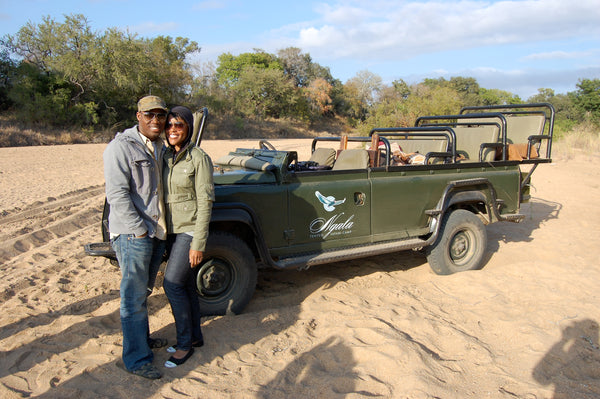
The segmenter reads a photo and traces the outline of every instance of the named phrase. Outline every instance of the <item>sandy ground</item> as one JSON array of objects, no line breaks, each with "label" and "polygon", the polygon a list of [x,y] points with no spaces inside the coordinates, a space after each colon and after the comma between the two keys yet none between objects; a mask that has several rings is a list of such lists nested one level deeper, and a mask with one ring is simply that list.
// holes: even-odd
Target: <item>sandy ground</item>
[{"label": "sandy ground", "polygon": [[[122,369],[119,311],[119,270],[105,259],[85,256],[83,244],[100,240],[99,225],[103,200],[102,152],[105,144],[0,149],[0,398],[38,397],[59,398],[364,398],[600,398],[600,355],[598,322],[600,318],[600,157],[581,155],[540,166],[534,175],[533,200],[521,209],[528,217],[520,224],[498,223],[488,227],[488,261],[483,270],[447,276],[435,276],[422,255],[410,251],[361,260],[320,266],[306,271],[261,271],[257,291],[243,315],[208,318],[202,323],[206,344],[184,366],[164,371],[164,378],[152,382],[127,373]],[[175,342],[174,322],[161,285],[149,299],[151,331]],[[207,141],[202,145],[214,159],[235,147],[256,146],[254,141]],[[308,154],[309,140],[272,140],[277,147]],[[155,351],[155,363],[161,367],[168,355],[163,349]]]}]

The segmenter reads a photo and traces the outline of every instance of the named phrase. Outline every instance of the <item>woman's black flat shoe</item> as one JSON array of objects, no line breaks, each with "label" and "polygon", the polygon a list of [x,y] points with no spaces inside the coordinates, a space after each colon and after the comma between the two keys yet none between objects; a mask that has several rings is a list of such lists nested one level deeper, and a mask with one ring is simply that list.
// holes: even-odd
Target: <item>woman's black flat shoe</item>
[{"label": "woman's black flat shoe", "polygon": [[174,368],[185,363],[193,354],[194,352],[194,348],[192,347],[184,357],[179,359],[175,358],[172,356],[165,362],[164,366],[168,368]]}]

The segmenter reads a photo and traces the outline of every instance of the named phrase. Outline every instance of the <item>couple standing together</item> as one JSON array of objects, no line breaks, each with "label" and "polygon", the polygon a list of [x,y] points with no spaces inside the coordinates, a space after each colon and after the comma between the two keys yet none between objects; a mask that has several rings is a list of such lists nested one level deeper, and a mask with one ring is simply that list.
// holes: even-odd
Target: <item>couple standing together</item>
[{"label": "couple standing together", "polygon": [[[103,153],[107,200],[110,206],[109,225],[112,246],[115,251],[122,275],[120,287],[120,315],[123,334],[123,361],[128,372],[150,379],[160,378],[163,374],[152,363],[154,355],[152,349],[168,346],[166,339],[150,337],[148,320],[147,297],[151,292],[165,252],[169,255],[163,285],[175,319],[177,344],[166,349],[171,355],[164,367],[172,368],[182,364],[194,353],[194,348],[203,345],[199,304],[195,286],[194,269],[202,260],[206,244],[214,194],[212,163],[209,156],[191,142],[193,130],[193,114],[187,107],[177,106],[169,111],[162,99],[155,96],[146,96],[138,101],[137,125],[117,134]],[[167,147],[160,135],[166,133]]]}]

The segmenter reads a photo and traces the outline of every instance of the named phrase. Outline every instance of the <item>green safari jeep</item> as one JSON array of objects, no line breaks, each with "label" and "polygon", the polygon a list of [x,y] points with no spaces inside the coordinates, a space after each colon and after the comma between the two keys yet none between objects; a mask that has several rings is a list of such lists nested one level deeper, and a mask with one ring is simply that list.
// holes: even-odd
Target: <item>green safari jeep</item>
[{"label": "green safari jeep", "polygon": [[[206,253],[203,263],[197,269],[196,283],[201,306],[206,316],[241,312],[251,299],[255,289],[258,267],[305,269],[317,265],[412,249],[423,249],[433,271],[441,275],[482,268],[487,239],[485,225],[500,221],[521,222],[520,205],[528,200],[532,173],[540,163],[550,163],[555,110],[549,103],[537,103],[507,106],[465,107],[458,114],[420,117],[412,128],[375,128],[365,137],[318,137],[312,140],[311,159],[299,161],[297,151],[280,151],[263,139],[256,148],[240,148],[213,162],[216,200],[214,204]],[[102,227],[103,242],[85,245],[86,253],[115,259],[108,238],[107,219],[110,208],[105,204]],[[195,141],[200,144],[203,128]]]}]

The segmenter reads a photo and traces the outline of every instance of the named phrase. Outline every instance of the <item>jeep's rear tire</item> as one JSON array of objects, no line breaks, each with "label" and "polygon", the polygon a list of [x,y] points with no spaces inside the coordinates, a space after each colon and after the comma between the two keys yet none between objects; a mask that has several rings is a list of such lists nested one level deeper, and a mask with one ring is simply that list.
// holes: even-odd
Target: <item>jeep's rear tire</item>
[{"label": "jeep's rear tire", "polygon": [[206,316],[213,315],[224,315],[230,312],[237,314],[241,313],[252,297],[256,286],[257,276],[257,268],[252,251],[245,242],[236,236],[228,233],[215,232],[209,235],[203,261],[197,268],[196,283],[202,314]]},{"label": "jeep's rear tire", "polygon": [[483,268],[483,259],[487,242],[487,235],[485,227],[480,219],[472,213],[465,210],[459,209],[449,213],[444,216],[439,237],[433,245],[427,249],[427,259],[430,266],[435,273],[441,275],[447,275],[462,271],[473,270],[477,270]]}]

